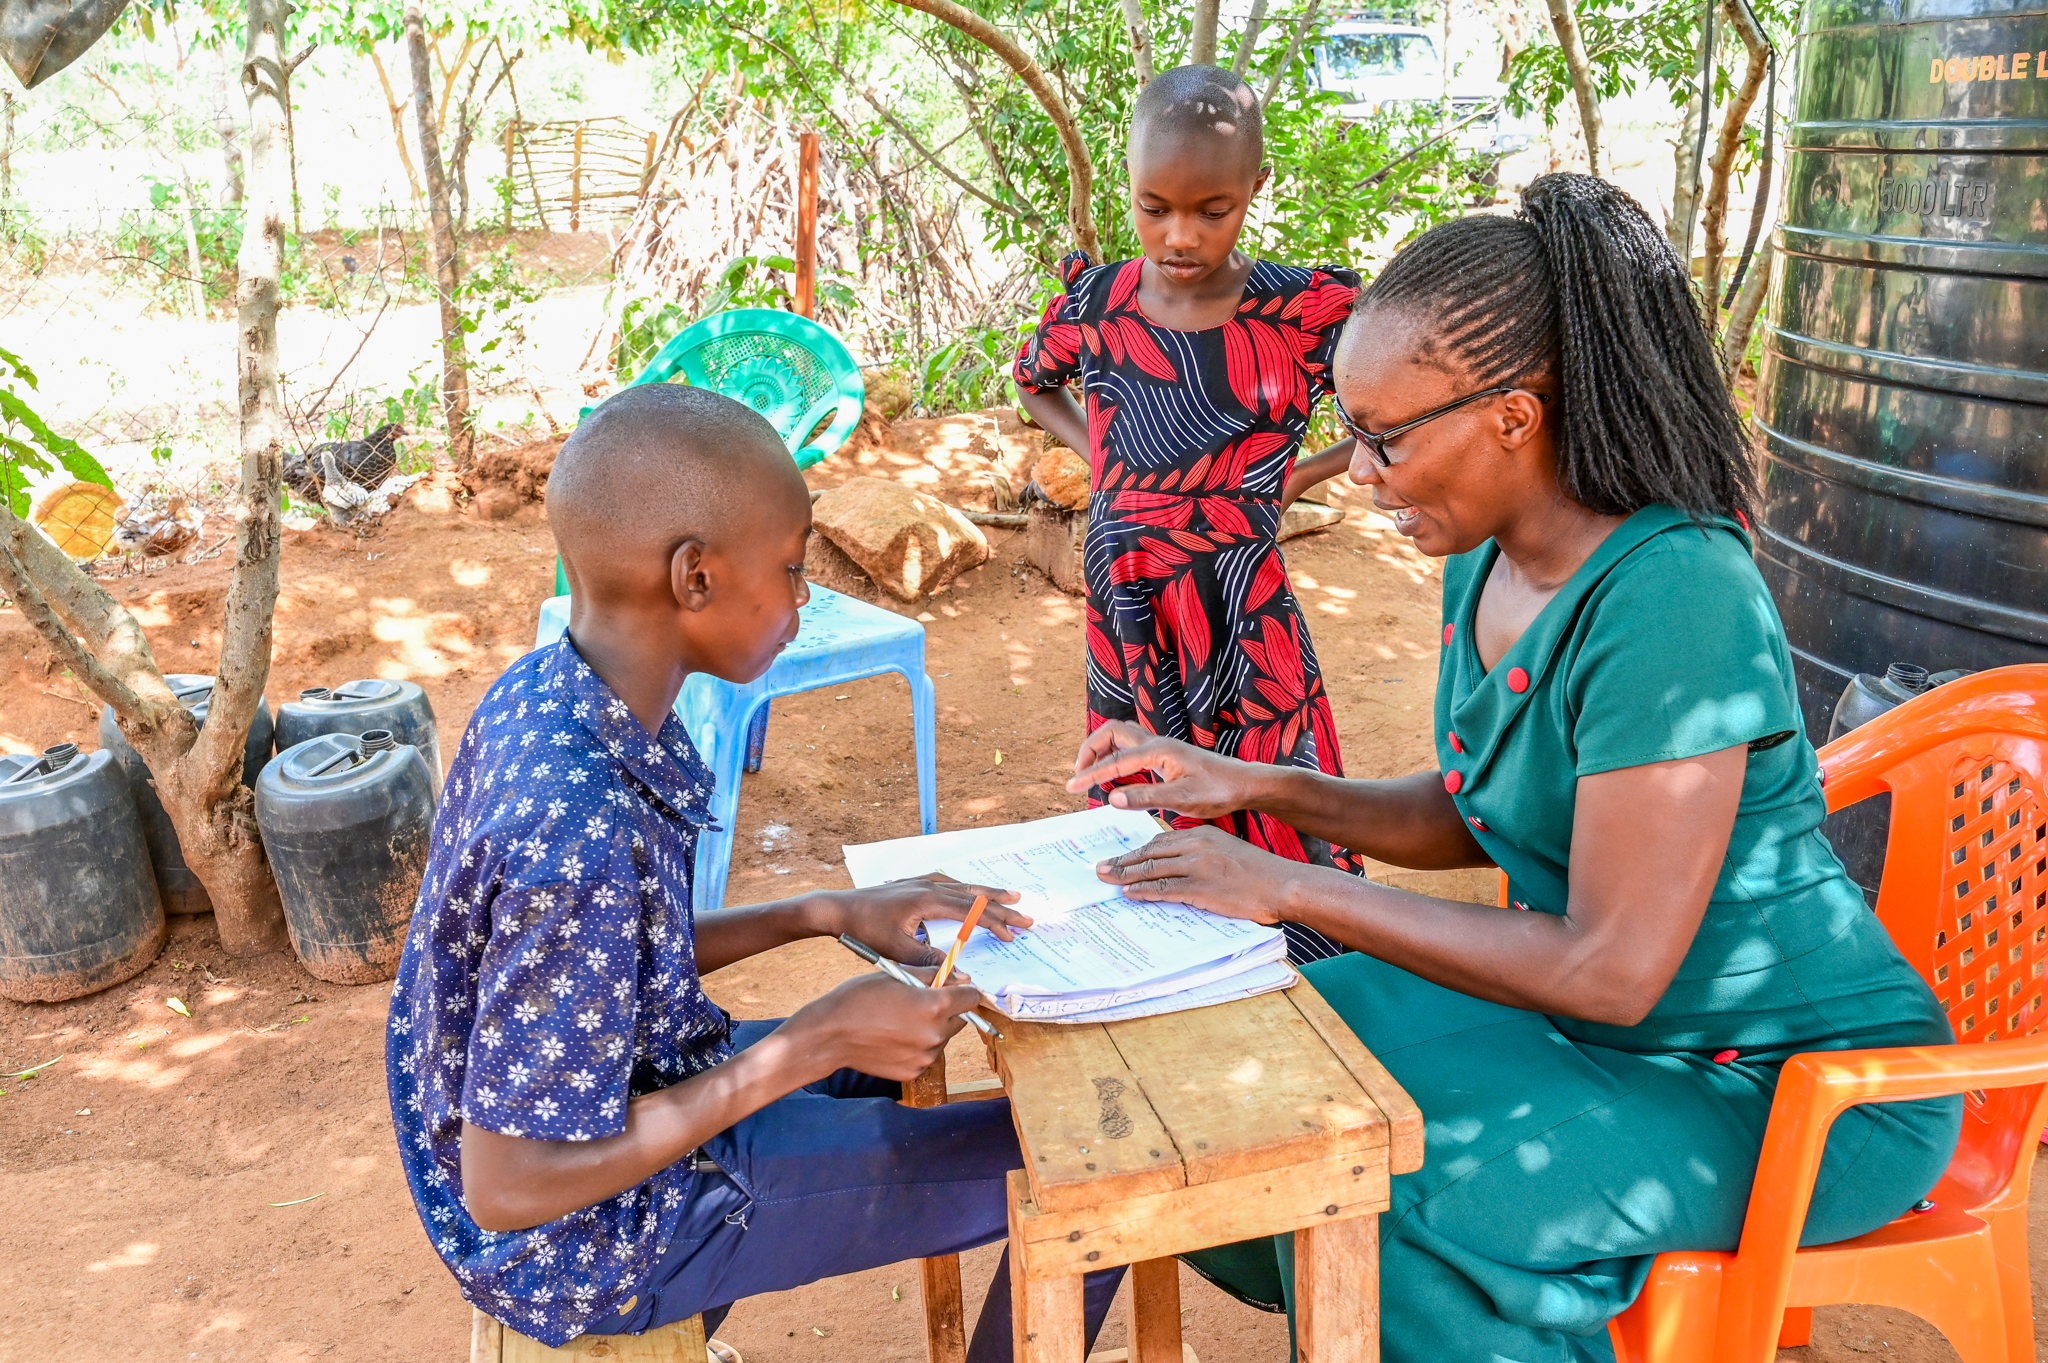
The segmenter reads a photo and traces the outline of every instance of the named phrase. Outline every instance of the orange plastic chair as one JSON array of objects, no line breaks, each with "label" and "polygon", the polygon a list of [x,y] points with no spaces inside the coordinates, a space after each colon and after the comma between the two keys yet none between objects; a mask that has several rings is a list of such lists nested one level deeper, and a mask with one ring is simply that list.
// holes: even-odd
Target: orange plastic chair
[{"label": "orange plastic chair", "polygon": [[[1830,811],[1889,789],[1893,803],[1878,913],[1900,949],[1935,989],[1959,1037],[1958,1045],[1803,1054],[1783,1065],[1739,1246],[1734,1252],[1661,1253],[1638,1301],[1609,1326],[1620,1363],[1771,1363],[1776,1347],[1806,1344],[1814,1306],[1857,1302],[1903,1309],[1936,1325],[1967,1363],[2035,1363],[2027,1238],[2028,1190],[2037,1137],[2048,1114],[2048,1037],[2035,1035],[2048,1019],[2048,720],[2048,664],[1975,673],[1920,696],[1832,743],[1820,753]],[[1954,1160],[1929,1198],[1933,1205],[1851,1241],[1798,1248],[1829,1126],[1850,1105],[1966,1094],[1963,1130]]]}]

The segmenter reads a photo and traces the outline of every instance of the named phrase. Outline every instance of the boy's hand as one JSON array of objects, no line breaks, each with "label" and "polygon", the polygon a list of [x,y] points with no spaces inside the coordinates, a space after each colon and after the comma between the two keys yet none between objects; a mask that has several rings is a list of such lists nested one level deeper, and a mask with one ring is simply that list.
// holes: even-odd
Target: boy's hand
[{"label": "boy's hand", "polygon": [[915,938],[915,931],[922,922],[932,919],[964,920],[976,897],[986,896],[989,901],[978,924],[1004,941],[1011,941],[1015,931],[1030,927],[1033,920],[1005,906],[1018,900],[1015,892],[954,881],[940,876],[924,876],[866,889],[828,894],[823,936],[849,935],[897,961],[914,966],[938,966],[944,954]]},{"label": "boy's hand", "polygon": [[843,983],[796,1012],[776,1033],[787,1036],[799,1053],[816,1059],[820,1078],[842,1067],[878,1077],[908,1083],[937,1060],[947,1041],[966,1024],[961,1016],[979,1003],[980,992],[971,985],[935,989],[910,987],[880,974],[863,974]]}]

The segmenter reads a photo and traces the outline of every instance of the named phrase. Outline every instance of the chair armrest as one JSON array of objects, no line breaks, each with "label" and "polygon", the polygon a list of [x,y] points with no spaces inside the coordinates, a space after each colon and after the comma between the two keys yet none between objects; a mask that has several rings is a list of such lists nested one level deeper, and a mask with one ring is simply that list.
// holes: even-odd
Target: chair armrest
[{"label": "chair armrest", "polygon": [[[1724,1306],[1738,1317],[1723,1316],[1718,1348],[1730,1358],[1769,1357],[1830,1127],[1845,1109],[1862,1103],[1904,1101],[2048,1084],[2048,1035],[1977,1044],[1809,1053],[1793,1056],[1783,1067],[1770,1114],[1739,1246],[1724,1278]],[[2041,1103],[2033,1104],[2038,1126]]]}]

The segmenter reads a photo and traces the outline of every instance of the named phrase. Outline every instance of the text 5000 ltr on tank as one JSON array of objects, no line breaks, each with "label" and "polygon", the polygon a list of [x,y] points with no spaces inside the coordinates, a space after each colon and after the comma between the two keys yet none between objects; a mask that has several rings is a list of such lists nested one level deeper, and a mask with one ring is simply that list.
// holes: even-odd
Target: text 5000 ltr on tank
[{"label": "text 5000 ltr on tank", "polygon": [[1936,671],[2048,660],[2048,2],[1990,5],[1944,0],[1812,0],[1803,17],[1782,232],[1782,275],[1774,287],[1757,408],[1766,459],[1758,554],[1795,652],[1808,732],[1819,738],[1851,677],[1905,657]]}]

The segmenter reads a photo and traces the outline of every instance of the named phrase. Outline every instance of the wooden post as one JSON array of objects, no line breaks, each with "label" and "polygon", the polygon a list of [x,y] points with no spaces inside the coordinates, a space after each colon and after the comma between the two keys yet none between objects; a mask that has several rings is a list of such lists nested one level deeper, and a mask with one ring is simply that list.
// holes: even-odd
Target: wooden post
[{"label": "wooden post", "polygon": [[816,285],[819,163],[819,134],[815,131],[806,131],[801,135],[797,195],[797,216],[795,311],[808,318],[814,318],[816,313]]},{"label": "wooden post", "polygon": [[1295,1315],[1298,1357],[1302,1363],[1379,1363],[1378,1216],[1368,1214],[1296,1230]]},{"label": "wooden post", "polygon": [[570,232],[580,231],[581,179],[585,130],[586,124],[579,121],[575,129],[573,141],[570,202]]},{"label": "wooden post", "polygon": [[[928,1363],[964,1363],[966,1347],[962,1285],[958,1255],[948,1255],[920,1260],[920,1267]],[[904,1086],[902,1103],[915,1109],[943,1105],[947,1100],[946,1060],[943,1052],[922,1075]]]},{"label": "wooden post", "polygon": [[516,193],[514,151],[517,119],[508,121],[505,131],[504,142],[505,176],[506,188],[504,195],[504,230],[508,235],[512,230],[512,207]]},{"label": "wooden post", "polygon": [[1179,1260],[1170,1258],[1142,1260],[1131,1265],[1131,1341],[1129,1357],[1132,1363],[1180,1363],[1183,1357],[1178,1269]]}]

